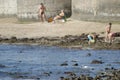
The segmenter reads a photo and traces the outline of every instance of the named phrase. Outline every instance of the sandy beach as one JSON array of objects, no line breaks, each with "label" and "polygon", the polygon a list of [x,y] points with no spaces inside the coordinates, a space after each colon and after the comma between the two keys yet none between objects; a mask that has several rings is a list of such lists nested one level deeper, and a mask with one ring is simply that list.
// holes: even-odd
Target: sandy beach
[{"label": "sandy beach", "polygon": [[[119,46],[120,41],[120,37],[119,36],[115,38],[115,39],[112,43],[106,42],[104,41],[105,33],[106,24],[107,25],[109,24],[107,23],[94,22],[80,21],[74,20],[70,18],[66,21],[68,22],[63,22],[60,20],[55,23],[41,22],[26,21],[24,22],[17,21],[17,19],[15,18],[3,18],[1,19],[0,20],[0,43],[4,43],[23,44],[34,44],[38,45],[53,46],[57,46],[67,48],[72,48],[83,49],[89,47],[90,49],[90,47],[94,49],[120,49],[120,44]],[[96,39],[95,44],[91,45],[88,44],[88,39],[87,37],[88,33],[95,33],[100,36]],[[120,33],[120,24],[118,23],[113,23],[112,28],[112,32],[115,32]],[[119,33],[118,35],[120,35]]]},{"label": "sandy beach", "polygon": [[[105,36],[102,34],[101,33],[105,32],[105,25],[106,27],[107,23],[91,22],[81,21],[74,20],[70,18],[69,20],[68,18],[68,21],[64,23],[60,21],[55,23],[51,23],[45,22],[44,23],[40,22],[29,22],[21,23],[16,20],[18,19],[12,18],[1,18],[0,21],[0,33],[1,37],[4,37],[9,38],[15,36],[13,37],[22,38],[35,38],[44,37],[42,36],[46,37],[51,36],[49,37],[54,37],[58,36],[61,37],[67,35],[79,35],[83,33],[95,32],[102,35],[99,36]],[[114,24],[113,22],[112,28],[112,32],[120,32],[120,24]]]}]

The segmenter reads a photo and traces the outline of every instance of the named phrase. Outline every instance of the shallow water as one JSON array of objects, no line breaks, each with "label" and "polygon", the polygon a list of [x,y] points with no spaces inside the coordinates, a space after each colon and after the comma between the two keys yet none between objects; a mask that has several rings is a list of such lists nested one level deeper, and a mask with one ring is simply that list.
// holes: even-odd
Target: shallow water
[{"label": "shallow water", "polygon": [[[93,50],[89,49],[83,50],[71,49],[67,49],[55,47],[38,46],[34,45],[15,45],[1,44],[0,47],[0,63],[1,65],[5,65],[7,67],[0,67],[0,80],[35,80],[36,78],[42,80],[60,80],[58,79],[62,76],[65,76],[70,77],[64,72],[73,72],[77,74],[77,75],[84,74],[89,74],[92,76],[93,76],[99,72],[100,70],[104,70],[104,68],[109,68],[113,67],[119,69],[120,67],[120,50]],[[90,63],[94,60],[100,60],[105,63],[102,64],[92,64]],[[20,72],[19,76],[24,76],[26,77],[22,77],[16,78],[16,74]],[[66,66],[62,66],[60,65],[64,63],[65,63],[69,64]],[[79,65],[77,66],[72,66],[77,63]],[[15,73],[14,75],[10,75],[10,73]],[[88,53],[92,55],[88,57]]]}]

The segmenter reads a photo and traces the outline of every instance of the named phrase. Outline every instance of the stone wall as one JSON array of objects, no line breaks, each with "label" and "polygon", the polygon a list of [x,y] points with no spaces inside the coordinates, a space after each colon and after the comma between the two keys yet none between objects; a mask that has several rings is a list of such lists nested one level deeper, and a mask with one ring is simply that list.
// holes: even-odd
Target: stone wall
[{"label": "stone wall", "polygon": [[[65,9],[66,14],[69,16],[72,14],[72,18],[80,20],[84,20],[97,21],[120,21],[120,0],[0,0],[0,17],[2,17],[6,16],[6,17],[10,16],[17,15],[18,19],[29,20],[30,19],[38,20],[38,8],[40,3],[43,3],[46,7],[47,11],[46,12],[47,17],[54,16],[59,13],[59,12],[61,9]],[[72,9],[71,8],[72,5]],[[70,11],[72,10],[72,12]]]},{"label": "stone wall", "polygon": [[[37,9],[38,9],[38,6],[40,2],[39,2],[40,0],[18,0],[17,4],[18,3],[18,6],[17,9],[18,9],[17,16],[19,19],[32,19],[32,18],[36,18],[37,19]],[[41,1],[43,1],[41,0]]]},{"label": "stone wall", "polygon": [[58,14],[58,13],[61,9],[65,9],[66,12],[70,14],[71,12],[71,0],[18,0],[17,4],[18,2],[18,14],[17,15],[19,19],[33,19],[37,20],[38,18],[38,14],[39,4],[42,3],[46,6],[46,13],[47,17],[54,16],[57,14]]},{"label": "stone wall", "polygon": [[72,0],[72,17],[79,20],[85,20],[100,21],[120,21],[120,0]]},{"label": "stone wall", "polygon": [[98,15],[109,16],[114,16],[112,17],[116,16],[120,17],[120,0],[111,0],[113,1],[107,0],[99,0],[99,2],[98,7],[99,5],[98,13],[99,11]]},{"label": "stone wall", "polygon": [[4,17],[6,16],[9,17],[7,16],[12,16],[17,14],[17,0],[0,0],[0,17]]}]

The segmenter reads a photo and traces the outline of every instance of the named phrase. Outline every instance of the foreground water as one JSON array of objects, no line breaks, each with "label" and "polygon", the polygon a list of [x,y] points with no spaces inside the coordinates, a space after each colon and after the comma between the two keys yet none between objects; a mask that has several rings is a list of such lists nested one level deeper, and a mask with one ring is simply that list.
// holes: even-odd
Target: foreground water
[{"label": "foreground water", "polygon": [[[92,76],[96,75],[98,72],[106,68],[110,68],[113,67],[119,69],[120,67],[120,50],[95,50],[87,49],[83,50],[67,49],[55,47],[50,47],[31,45],[15,45],[1,44],[0,47],[0,80],[34,80],[38,79],[43,80],[60,80],[58,79],[62,76],[70,76],[64,73],[71,72],[73,72],[77,74],[77,75],[84,74],[89,74]],[[92,64],[90,63],[94,60],[98,60],[103,62],[103,64]]]}]

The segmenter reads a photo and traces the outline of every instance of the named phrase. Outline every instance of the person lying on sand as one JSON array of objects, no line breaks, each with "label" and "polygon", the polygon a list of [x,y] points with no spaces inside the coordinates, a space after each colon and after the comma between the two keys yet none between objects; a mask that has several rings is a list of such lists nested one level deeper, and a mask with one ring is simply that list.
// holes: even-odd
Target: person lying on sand
[{"label": "person lying on sand", "polygon": [[65,10],[61,10],[61,11],[58,15],[53,18],[54,23],[57,19],[64,19],[64,21],[66,21],[66,17],[64,11]]}]

